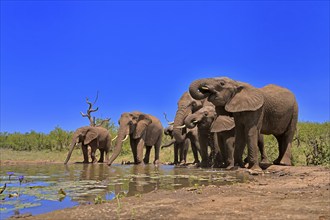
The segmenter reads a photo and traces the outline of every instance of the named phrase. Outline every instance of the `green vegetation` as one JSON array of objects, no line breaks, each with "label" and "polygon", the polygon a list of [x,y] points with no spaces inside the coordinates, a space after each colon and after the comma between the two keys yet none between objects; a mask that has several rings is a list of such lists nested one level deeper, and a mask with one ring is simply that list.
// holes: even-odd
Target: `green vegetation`
[{"label": "green vegetation", "polygon": [[[39,160],[61,162],[65,159],[71,140],[72,135],[74,131],[66,131],[57,126],[55,129],[48,134],[40,133],[33,131],[24,134],[18,133],[14,133],[0,132],[0,160]],[[293,161],[294,165],[323,165],[330,166],[330,122],[321,123],[299,122],[296,134],[295,135],[292,149]],[[278,155],[277,141],[272,135],[265,136],[265,147],[270,161],[276,159]],[[125,141],[120,157],[116,161],[126,160],[127,161],[132,160],[131,151],[129,141]],[[173,147],[169,147],[161,150],[161,162],[167,162],[173,161]],[[112,137],[116,135],[118,127],[111,121],[107,121],[101,125],[108,129]],[[82,156],[81,150],[77,148],[72,155],[72,161],[82,161]],[[193,161],[193,156],[189,148],[188,161]],[[164,136],[163,143],[168,142],[170,137]],[[102,121],[102,119],[97,119],[96,123]],[[21,155],[18,151],[22,151]],[[12,157],[15,153],[15,158]]]}]

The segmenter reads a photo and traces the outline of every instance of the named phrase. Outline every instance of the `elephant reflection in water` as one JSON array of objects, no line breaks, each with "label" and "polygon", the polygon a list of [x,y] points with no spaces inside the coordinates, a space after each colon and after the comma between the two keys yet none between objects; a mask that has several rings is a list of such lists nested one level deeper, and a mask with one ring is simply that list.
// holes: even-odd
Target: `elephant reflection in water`
[{"label": "elephant reflection in water", "polygon": [[81,175],[81,179],[90,180],[104,180],[108,175],[108,167],[104,167],[107,165],[105,164],[83,164],[83,169]]},{"label": "elephant reflection in water", "polygon": [[127,196],[129,196],[136,195],[153,191],[158,189],[160,184],[160,182],[159,178],[154,179],[150,178],[150,173],[158,171],[158,167],[150,165],[136,165],[131,168],[133,170],[129,173],[132,173],[133,175],[128,184],[128,189]]}]

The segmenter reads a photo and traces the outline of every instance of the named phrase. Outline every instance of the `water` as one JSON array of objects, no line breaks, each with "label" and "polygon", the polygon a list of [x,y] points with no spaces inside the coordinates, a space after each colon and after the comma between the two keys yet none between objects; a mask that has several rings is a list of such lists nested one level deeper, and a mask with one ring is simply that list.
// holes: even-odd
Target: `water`
[{"label": "water", "polygon": [[[218,185],[231,184],[234,182],[242,182],[247,180],[248,176],[243,173],[232,171],[225,171],[218,169],[179,168],[169,165],[161,165],[157,167],[153,165],[114,165],[109,167],[105,164],[71,164],[66,166],[62,164],[26,164],[22,165],[1,165],[0,174],[0,192],[5,183],[7,186],[5,190],[0,196],[0,219],[5,219],[15,214],[19,214],[30,213],[34,215],[74,206],[79,204],[90,203],[95,203],[113,199],[118,194],[125,196],[134,196],[160,189],[173,190],[184,187],[197,187],[203,185]],[[22,183],[18,180],[19,176],[24,176]],[[15,174],[9,178],[8,172],[12,172]]]}]

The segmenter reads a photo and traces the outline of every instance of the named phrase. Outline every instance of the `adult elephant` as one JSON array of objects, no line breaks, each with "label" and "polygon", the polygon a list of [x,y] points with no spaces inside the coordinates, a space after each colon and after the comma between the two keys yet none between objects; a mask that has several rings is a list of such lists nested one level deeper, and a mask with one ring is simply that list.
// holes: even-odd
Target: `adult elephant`
[{"label": "adult elephant", "polygon": [[279,149],[279,155],[273,164],[284,165],[291,165],[291,147],[294,134],[296,127],[298,115],[298,106],[294,94],[287,89],[276,85],[268,85],[262,88],[256,88],[246,83],[236,81],[226,77],[218,77],[216,78],[208,78],[197,80],[191,83],[189,90],[192,97],[198,100],[206,98],[216,106],[218,112],[225,110],[233,115],[235,123],[235,145],[234,160],[241,167],[245,166],[242,159],[243,152],[247,143],[248,148],[248,160],[249,164],[248,168],[253,169],[260,169],[258,162],[258,138],[259,134],[272,134],[277,138]]},{"label": "adult elephant", "polygon": [[119,120],[119,126],[118,133],[114,150],[113,154],[109,160],[108,165],[110,166],[113,162],[118,156],[122,148],[123,142],[130,136],[130,144],[134,159],[134,164],[141,164],[143,155],[143,149],[146,145],[146,152],[143,161],[145,164],[149,163],[150,152],[153,145],[155,148],[155,157],[154,162],[156,165],[159,161],[159,152],[162,138],[163,128],[161,123],[159,119],[149,114],[145,114],[137,111],[135,112],[130,112],[122,114]]},{"label": "adult elephant", "polygon": [[[227,115],[219,115],[218,117],[214,105],[210,106],[211,105],[203,107],[194,113],[190,115],[185,119],[185,123],[188,128],[193,128],[197,126],[200,129],[204,129],[206,134],[207,131],[210,136],[216,135],[215,143],[210,142],[209,146],[210,145],[214,144],[214,156],[212,157],[214,166],[216,167],[220,166],[225,168],[230,169],[234,167],[234,159],[235,137],[235,125],[234,118]],[[259,135],[258,141],[258,145],[261,156],[261,163],[265,164],[269,163],[264,149],[264,145],[263,136]]]},{"label": "adult elephant", "polygon": [[[182,145],[179,147],[183,148],[183,146],[184,142],[187,137],[187,128],[185,128],[185,126],[184,121],[187,116],[193,113],[199,109],[203,107],[205,100],[196,100],[191,97],[189,93],[190,92],[185,92],[180,98],[177,104],[178,107],[176,113],[173,125],[174,127],[173,132],[173,136],[177,143]],[[198,152],[200,151],[200,142],[198,138],[198,133],[195,135],[188,138],[193,138],[189,141],[191,141],[191,145],[194,156],[194,163],[198,163],[199,164]],[[207,152],[200,152],[202,157],[202,161],[200,165],[203,166],[207,166]]]},{"label": "adult elephant", "polygon": [[104,160],[104,153],[106,153],[106,161],[108,161],[109,157],[108,153],[111,148],[111,138],[110,134],[108,130],[102,127],[85,126],[80,128],[79,128],[74,132],[69,152],[65,161],[64,164],[67,164],[70,158],[74,148],[79,142],[83,145],[81,146],[82,150],[84,159],[83,163],[89,163],[88,156],[88,146],[92,147],[91,148],[91,155],[92,161],[93,163],[97,162],[95,155],[96,148],[97,149],[99,149],[101,153],[100,158],[98,162],[103,162]]},{"label": "adult elephant", "polygon": [[191,145],[191,141],[196,145],[198,133],[197,132],[197,128],[189,129],[186,131],[185,138],[182,143],[181,143],[177,141],[173,138],[173,130],[174,128],[172,123],[171,125],[170,125],[164,129],[164,134],[169,136],[171,137],[171,141],[161,146],[161,149],[174,145],[174,160],[173,164],[177,165],[178,164],[186,164],[187,160],[187,156],[189,145]]}]

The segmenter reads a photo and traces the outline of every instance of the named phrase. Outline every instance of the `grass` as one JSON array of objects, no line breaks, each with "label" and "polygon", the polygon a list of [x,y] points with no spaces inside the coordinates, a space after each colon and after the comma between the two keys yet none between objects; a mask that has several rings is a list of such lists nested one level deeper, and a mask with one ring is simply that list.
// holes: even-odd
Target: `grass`
[{"label": "grass", "polygon": [[[16,151],[9,149],[0,148],[0,162],[7,161],[15,161],[48,162],[63,163],[67,156],[68,151],[55,151],[43,150],[35,151],[37,150],[27,151]],[[164,163],[165,162],[173,162],[174,152],[173,146],[160,150],[160,162]],[[83,155],[81,149],[77,148],[73,152],[69,161],[69,163],[78,162],[83,162]],[[131,152],[124,155],[119,155],[117,159],[113,163],[120,163],[123,161],[129,161],[133,162],[133,156]],[[193,162],[194,158],[193,157],[192,152],[188,152],[187,159],[189,162]],[[150,162],[153,162],[154,158],[154,150],[152,150],[150,156]],[[99,158],[99,151],[96,152],[96,157]],[[110,152],[110,156],[113,154]]]}]

